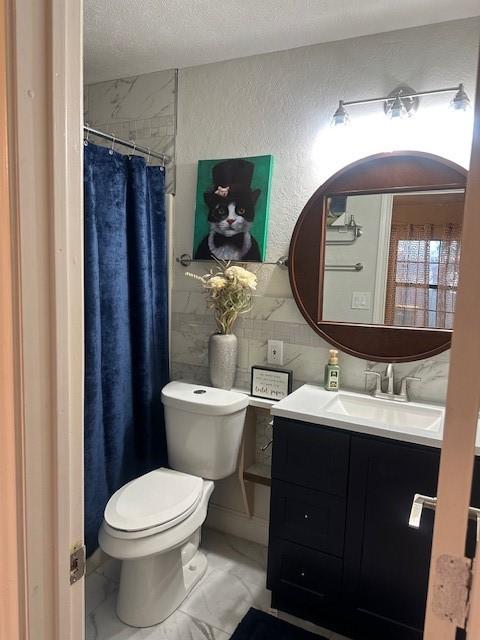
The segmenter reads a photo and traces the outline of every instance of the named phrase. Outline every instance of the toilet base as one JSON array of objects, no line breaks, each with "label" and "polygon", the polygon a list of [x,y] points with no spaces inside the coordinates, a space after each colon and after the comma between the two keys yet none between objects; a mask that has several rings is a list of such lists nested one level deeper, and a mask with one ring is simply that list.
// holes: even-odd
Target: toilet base
[{"label": "toilet base", "polygon": [[168,552],[139,559],[122,561],[120,583],[117,604],[117,615],[124,623],[134,627],[148,627],[161,623],[176,610],[206,572],[207,566],[206,556],[198,550],[200,535],[197,531],[186,544]]}]

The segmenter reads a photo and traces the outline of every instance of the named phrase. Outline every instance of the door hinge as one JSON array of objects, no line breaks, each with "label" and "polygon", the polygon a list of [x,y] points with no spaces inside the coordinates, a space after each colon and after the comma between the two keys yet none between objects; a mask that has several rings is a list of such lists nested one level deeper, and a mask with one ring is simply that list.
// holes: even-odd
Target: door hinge
[{"label": "door hinge", "polygon": [[70,555],[70,584],[72,585],[82,578],[85,574],[86,560],[86,547],[82,543],[78,543],[73,546]]},{"label": "door hinge", "polygon": [[468,615],[470,595],[473,573],[472,560],[465,557],[454,556],[445,554],[437,558],[433,589],[432,605],[435,615],[454,624],[461,629],[465,629]]}]

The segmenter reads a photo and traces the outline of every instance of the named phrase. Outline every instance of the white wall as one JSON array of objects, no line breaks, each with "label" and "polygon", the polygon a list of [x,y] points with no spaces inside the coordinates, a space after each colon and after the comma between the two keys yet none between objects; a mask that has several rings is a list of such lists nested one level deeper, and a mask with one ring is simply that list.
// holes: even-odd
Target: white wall
[{"label": "white wall", "polygon": [[[472,19],[341,41],[185,69],[179,72],[177,157],[178,169],[176,247],[180,250],[191,249],[192,223],[196,177],[196,164],[199,159],[249,155],[273,154],[275,159],[272,189],[268,258],[273,259],[286,252],[294,224],[307,199],[326,177],[352,159],[388,149],[392,142],[379,128],[386,120],[381,113],[382,106],[351,109],[361,132],[344,136],[329,127],[330,118],[340,98],[351,99],[384,95],[401,83],[407,83],[418,91],[465,83],[468,92],[473,95],[480,20]],[[469,140],[452,139],[453,124],[448,121],[446,108],[448,97],[423,99],[423,108],[441,105],[444,120],[417,128],[414,141],[401,133],[398,144],[404,149],[407,142],[419,149],[436,151],[455,160],[466,161]],[[361,122],[361,116],[379,112],[379,120]]]},{"label": "white wall", "polygon": [[[346,216],[342,216],[331,226],[342,225],[353,214],[357,223],[362,226],[362,234],[353,244],[345,245],[338,245],[328,244],[325,250],[325,265],[362,263],[363,269],[358,272],[330,270],[326,270],[324,275],[323,304],[322,316],[325,320],[358,323],[372,323],[375,298],[375,287],[377,272],[377,258],[380,228],[382,213],[382,195],[378,194],[348,197],[346,205]],[[370,294],[370,304],[368,309],[352,309],[352,297],[355,291]],[[338,241],[352,238],[352,233],[348,231],[344,234],[330,230],[327,234],[327,241]]]}]

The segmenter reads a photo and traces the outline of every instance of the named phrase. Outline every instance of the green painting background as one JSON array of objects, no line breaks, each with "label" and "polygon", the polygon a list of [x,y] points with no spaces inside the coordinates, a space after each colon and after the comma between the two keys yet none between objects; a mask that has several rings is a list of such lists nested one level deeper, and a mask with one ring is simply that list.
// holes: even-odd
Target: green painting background
[{"label": "green painting background", "polygon": [[[256,240],[259,246],[262,261],[265,261],[268,225],[271,179],[273,163],[273,156],[269,155],[249,157],[242,158],[255,164],[251,185],[252,191],[260,188],[261,192],[255,206],[255,216],[250,233]],[[204,193],[212,189],[212,167],[222,161],[230,158],[210,160],[198,160],[196,202],[194,236],[194,253],[203,239],[210,231],[208,220],[208,208],[204,200]]]}]

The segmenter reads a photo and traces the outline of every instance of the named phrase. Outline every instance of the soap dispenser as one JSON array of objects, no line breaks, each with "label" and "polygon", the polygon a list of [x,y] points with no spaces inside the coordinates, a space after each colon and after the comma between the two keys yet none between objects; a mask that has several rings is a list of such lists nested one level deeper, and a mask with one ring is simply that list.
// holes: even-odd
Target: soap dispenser
[{"label": "soap dispenser", "polygon": [[340,384],[340,368],[338,364],[338,351],[332,348],[329,352],[329,358],[328,362],[325,367],[324,388],[329,391],[338,391]]}]

